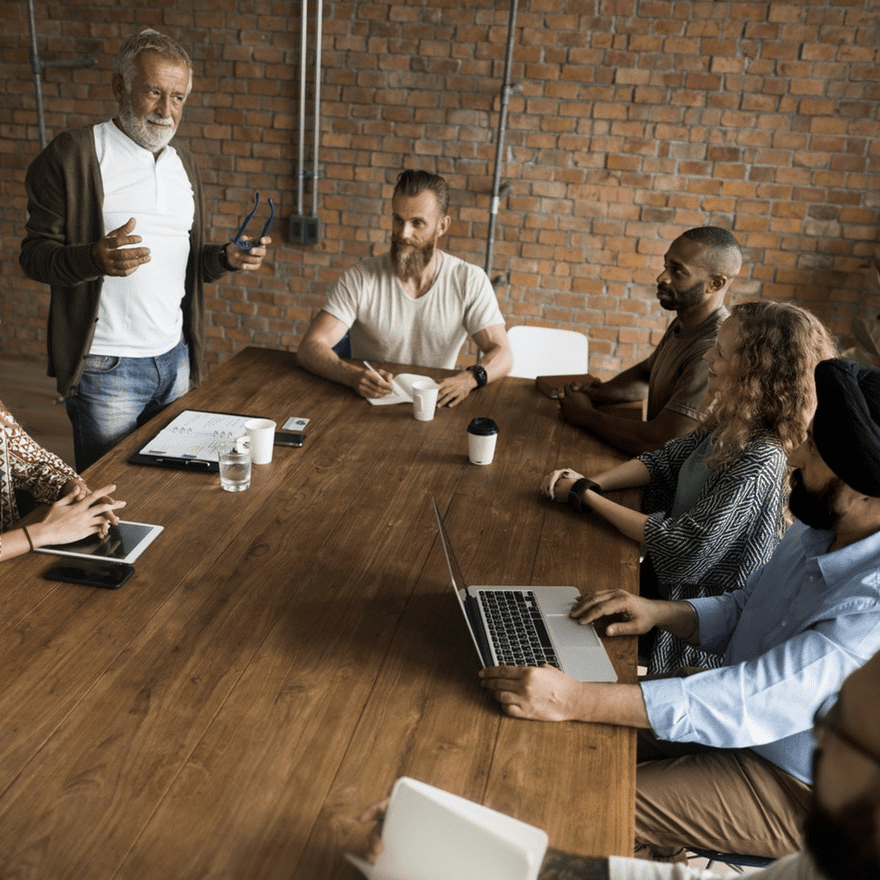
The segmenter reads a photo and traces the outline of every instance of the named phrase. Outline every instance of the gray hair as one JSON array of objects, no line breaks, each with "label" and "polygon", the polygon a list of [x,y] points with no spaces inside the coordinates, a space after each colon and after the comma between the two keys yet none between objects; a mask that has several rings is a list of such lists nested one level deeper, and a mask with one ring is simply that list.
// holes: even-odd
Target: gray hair
[{"label": "gray hair", "polygon": [[122,78],[127,92],[130,92],[131,86],[135,72],[135,59],[140,52],[147,50],[154,51],[174,63],[186,65],[190,74],[190,89],[192,82],[192,63],[188,54],[181,44],[172,38],[153,29],[147,29],[131,36],[124,42],[116,58],[114,69]]}]

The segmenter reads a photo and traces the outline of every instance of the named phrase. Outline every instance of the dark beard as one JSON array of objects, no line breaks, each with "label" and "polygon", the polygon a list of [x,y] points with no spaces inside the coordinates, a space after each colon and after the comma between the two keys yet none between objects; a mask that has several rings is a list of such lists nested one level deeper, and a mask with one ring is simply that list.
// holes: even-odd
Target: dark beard
[{"label": "dark beard", "polygon": [[836,477],[831,478],[821,490],[815,491],[806,489],[800,470],[794,470],[790,477],[791,490],[788,503],[791,513],[804,524],[820,530],[833,530],[838,523],[839,515],[833,507],[843,485],[842,481]]},{"label": "dark beard", "polygon": [[393,268],[396,275],[403,279],[413,278],[419,276],[429,264],[434,255],[436,243],[432,241],[408,253],[403,252],[401,240],[396,236],[392,236],[390,254]]},{"label": "dark beard", "polygon": [[663,293],[668,299],[657,298],[665,310],[676,311],[698,305],[703,301],[704,283],[700,282],[689,288],[679,291],[665,284],[657,284],[657,294]]},{"label": "dark beard", "polygon": [[855,800],[835,814],[823,809],[814,795],[804,826],[806,845],[820,869],[832,880],[876,880],[880,875],[880,850],[875,812],[877,808],[876,798],[866,795]]}]

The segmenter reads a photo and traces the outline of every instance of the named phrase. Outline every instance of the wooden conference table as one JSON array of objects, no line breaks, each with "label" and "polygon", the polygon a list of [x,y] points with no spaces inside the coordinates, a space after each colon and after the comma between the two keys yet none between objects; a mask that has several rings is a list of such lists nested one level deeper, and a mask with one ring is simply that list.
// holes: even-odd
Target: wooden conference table
[{"label": "wooden conference table", "polygon": [[[0,877],[177,880],[188,878],[355,878],[342,853],[362,850],[369,828],[358,821],[365,807],[387,795],[396,777],[408,774],[547,829],[551,845],[589,854],[627,854],[632,844],[634,741],[630,731],[603,725],[528,722],[505,717],[477,679],[478,662],[451,593],[428,493],[437,497],[470,583],[572,584],[585,590],[637,586],[637,548],[601,522],[538,498],[539,478],[558,462],[594,472],[622,458],[559,419],[556,406],[522,378],[494,383],[429,422],[416,422],[408,405],[372,407],[348,390],[306,374],[291,353],[249,348],[94,466],[86,475],[93,488],[115,481],[126,518],[165,525],[165,530],[138,561],[136,575],[117,592],[50,582],[40,576],[54,559],[38,553],[3,563],[0,596]],[[130,465],[125,459],[183,408],[310,419],[304,448],[276,448],[272,464],[255,468],[250,490],[235,495],[221,491],[218,475]],[[467,463],[465,428],[473,416],[491,416],[501,427],[495,461],[485,468]],[[631,638],[607,642],[622,681],[635,681],[635,647]]]}]

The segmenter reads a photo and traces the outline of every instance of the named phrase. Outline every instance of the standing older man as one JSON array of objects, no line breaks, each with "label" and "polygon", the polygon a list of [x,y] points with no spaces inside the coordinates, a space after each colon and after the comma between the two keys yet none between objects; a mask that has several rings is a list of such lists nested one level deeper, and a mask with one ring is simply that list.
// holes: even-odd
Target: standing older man
[{"label": "standing older man", "polygon": [[185,149],[170,146],[193,82],[190,58],[178,42],[153,30],[146,30],[126,40],[118,56],[112,86],[119,113],[113,120],[62,133],[34,160],[27,173],[28,221],[19,261],[29,278],[52,285],[48,335],[49,374],[56,376],[72,425],[77,470],[82,471],[126,436],[199,381],[203,341],[203,284],[215,281],[231,270],[260,268],[269,238],[247,251],[234,246],[206,244],[202,189],[194,157]]},{"label": "standing older man", "polygon": [[[461,346],[469,335],[483,354],[480,362],[441,382],[437,405],[454,406],[475,390],[506,375],[514,364],[504,322],[488,277],[480,268],[439,250],[437,244],[450,226],[448,185],[442,177],[427,172],[406,170],[399,175],[392,199],[392,235],[390,252],[361,262],[345,271],[331,291],[327,302],[316,316],[297,350],[300,364],[313,373],[348,386],[365,398],[379,398],[391,392],[391,372],[366,369],[360,361],[365,359],[453,369]],[[359,363],[344,362],[333,350],[350,328],[351,354]]]},{"label": "standing older man", "polygon": [[636,814],[636,845],[658,856],[675,857],[687,845],[777,858],[798,848],[812,783],[810,723],[814,712],[840,688],[846,676],[880,650],[880,370],[835,358],[821,362],[815,370],[818,405],[807,439],[788,456],[793,469],[790,508],[797,518],[766,565],[754,573],[743,588],[717,596],[687,601],[648,600],[618,590],[585,597],[571,613],[584,622],[609,619],[608,636],[641,634],[657,625],[686,642],[723,655],[723,667],[687,676],[645,680],[638,685],[579,683],[553,668],[496,667],[480,671],[483,681],[511,716],[547,720],[579,720],[622,724],[640,729]]},{"label": "standing older man", "polygon": [[[663,272],[657,277],[657,298],[661,306],[676,315],[654,352],[646,359],[605,382],[592,379],[559,390],[561,414],[570,423],[583,427],[615,446],[633,455],[660,448],[667,440],[686,434],[697,426],[697,407],[706,393],[708,368],[703,356],[713,345],[721,325],[728,314],[724,304],[725,295],[742,264],[741,250],[735,237],[725,229],[708,226],[688,230],[673,241],[665,254]],[[640,421],[594,408],[606,404],[638,401],[647,398],[646,421]]]}]

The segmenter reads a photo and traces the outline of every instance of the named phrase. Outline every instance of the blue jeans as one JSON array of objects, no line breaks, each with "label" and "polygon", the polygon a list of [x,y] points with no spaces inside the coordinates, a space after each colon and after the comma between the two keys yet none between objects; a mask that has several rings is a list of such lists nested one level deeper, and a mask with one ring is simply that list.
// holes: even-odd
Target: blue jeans
[{"label": "blue jeans", "polygon": [[77,395],[66,398],[67,413],[72,424],[76,470],[81,472],[107,452],[126,436],[189,390],[189,352],[185,343],[181,342],[171,350],[159,356],[140,358],[88,355]]}]

